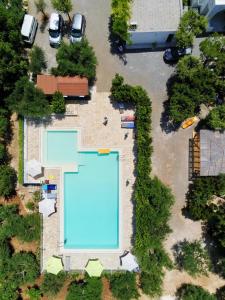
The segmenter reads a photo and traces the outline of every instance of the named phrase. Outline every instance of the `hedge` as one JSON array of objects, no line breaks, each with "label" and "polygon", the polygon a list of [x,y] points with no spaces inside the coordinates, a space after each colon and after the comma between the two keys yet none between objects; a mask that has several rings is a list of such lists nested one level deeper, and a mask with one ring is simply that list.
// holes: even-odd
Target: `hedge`
[{"label": "hedge", "polygon": [[24,179],[24,120],[21,116],[18,121],[19,129],[19,157],[18,174],[18,181],[22,186]]},{"label": "hedge", "polygon": [[170,208],[174,201],[171,191],[157,178],[150,179],[151,166],[152,140],[150,135],[151,129],[151,101],[146,92],[141,86],[131,86],[124,83],[124,78],[117,74],[112,82],[111,95],[112,100],[122,102],[126,102],[134,104],[136,108],[137,145],[136,181],[134,194],[135,206],[135,222],[136,228],[135,233],[134,252],[137,257],[142,273],[140,279],[140,283],[143,291],[152,296],[160,295],[162,290],[162,284],[164,273],[164,267],[170,268],[172,265],[168,257],[163,248],[163,240],[170,231],[168,224],[167,225],[170,215]]}]

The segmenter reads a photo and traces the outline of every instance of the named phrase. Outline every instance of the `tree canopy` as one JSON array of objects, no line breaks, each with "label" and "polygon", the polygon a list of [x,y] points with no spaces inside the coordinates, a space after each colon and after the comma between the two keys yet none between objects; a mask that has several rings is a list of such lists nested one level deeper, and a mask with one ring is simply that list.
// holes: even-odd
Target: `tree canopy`
[{"label": "tree canopy", "polygon": [[51,0],[52,6],[58,11],[64,13],[68,15],[69,20],[71,20],[69,14],[72,9],[72,4],[71,0],[62,0],[64,1],[58,0]]},{"label": "tree canopy", "polygon": [[199,112],[200,104],[205,103],[204,104],[215,108],[211,111],[205,123],[212,129],[225,129],[224,110],[224,105],[217,106],[216,100],[218,95],[220,99],[224,99],[225,93],[225,82],[224,78],[225,66],[225,38],[217,34],[214,35],[209,37],[200,43],[200,49],[201,53],[200,58],[189,56],[183,57],[179,62],[176,67],[175,73],[168,83],[169,107],[169,115],[171,120],[175,123],[179,123],[188,117],[192,117]]},{"label": "tree canopy", "polygon": [[216,296],[215,296],[204,289],[202,287],[190,284],[183,284],[178,290],[177,292],[178,300],[216,300]]},{"label": "tree canopy", "polygon": [[14,194],[15,193],[17,178],[16,172],[12,167],[5,165],[1,165],[0,168],[0,196],[7,197],[8,197]]},{"label": "tree canopy", "polygon": [[65,98],[64,100],[63,94],[57,91],[57,93],[56,91],[52,98],[52,111],[56,114],[61,114],[65,113],[66,109],[65,102]]},{"label": "tree canopy", "polygon": [[207,26],[207,19],[206,17],[199,14],[196,10],[190,9],[189,10],[185,12],[181,18],[180,22],[179,27],[176,33],[176,38],[177,46],[181,48],[191,47],[192,46],[194,41],[194,36],[199,35],[205,31]]},{"label": "tree canopy", "polygon": [[103,287],[102,283],[101,278],[87,277],[86,276],[84,280],[79,280],[72,282],[69,288],[66,300],[90,300],[94,299],[97,300],[101,300],[101,296]]},{"label": "tree canopy", "polygon": [[16,85],[14,90],[11,94],[7,99],[7,102],[11,110],[17,112],[19,115],[29,117],[42,117],[47,115],[50,114],[50,108],[49,103],[44,94],[41,90],[35,87],[34,83],[29,81],[27,77],[22,77],[21,79],[16,82]]},{"label": "tree canopy", "polygon": [[66,278],[66,273],[62,271],[55,275],[50,273],[46,273],[44,276],[44,280],[42,284],[41,285],[41,290],[45,295],[49,296],[53,296],[57,294],[61,289],[63,285]]},{"label": "tree canopy", "polygon": [[112,274],[109,278],[110,286],[110,288],[114,297],[119,300],[123,300],[138,299],[139,295],[136,284],[136,274],[131,272],[121,273],[117,272],[119,273]]},{"label": "tree canopy", "polygon": [[57,52],[56,58],[58,65],[57,67],[52,69],[53,75],[60,76],[73,76],[78,75],[87,77],[91,83],[95,78],[96,74],[96,70],[97,60],[93,49],[85,38],[80,42],[72,44],[68,44],[62,43]]},{"label": "tree canopy", "polygon": [[202,245],[201,241],[196,240],[191,242],[184,240],[176,245],[175,250],[175,256],[177,265],[179,269],[184,270],[192,276],[203,275],[207,275],[209,270],[210,264],[209,256],[207,251]]},{"label": "tree canopy", "polygon": [[32,49],[30,53],[30,61],[29,68],[32,73],[33,73],[33,77],[36,77],[39,73],[40,75],[43,70],[46,70],[47,66],[45,55],[43,49],[35,45]]}]

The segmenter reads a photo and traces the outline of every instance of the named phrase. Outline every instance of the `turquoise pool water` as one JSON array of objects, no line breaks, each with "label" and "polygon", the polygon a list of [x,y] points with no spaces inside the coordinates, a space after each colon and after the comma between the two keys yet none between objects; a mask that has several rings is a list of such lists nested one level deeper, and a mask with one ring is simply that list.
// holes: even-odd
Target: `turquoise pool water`
[{"label": "turquoise pool water", "polygon": [[75,162],[78,166],[78,172],[70,173],[64,173],[64,247],[67,249],[115,249],[119,247],[119,153],[115,151],[107,155],[100,155],[96,152],[77,152],[77,131],[47,131],[45,138],[46,145],[45,158],[47,164],[61,165],[64,163]]}]

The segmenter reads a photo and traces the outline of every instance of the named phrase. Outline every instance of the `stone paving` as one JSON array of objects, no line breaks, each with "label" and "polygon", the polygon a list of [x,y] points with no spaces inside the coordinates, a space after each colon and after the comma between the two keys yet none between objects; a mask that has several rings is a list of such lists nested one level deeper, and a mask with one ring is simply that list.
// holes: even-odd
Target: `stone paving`
[{"label": "stone paving", "polygon": [[[126,140],[124,136],[127,131],[126,129],[121,129],[121,115],[118,109],[114,107],[110,101],[108,93],[97,93],[94,91],[91,99],[88,103],[80,102],[74,102],[77,111],[79,111],[77,116],[69,116],[59,119],[53,117],[50,122],[36,122],[31,120],[27,122],[27,139],[28,143],[27,152],[27,158],[40,160],[42,156],[41,153],[41,131],[50,128],[52,129],[81,128],[81,148],[113,148],[121,150],[120,163],[121,174],[122,174],[120,183],[121,191],[121,201],[122,217],[121,240],[122,242],[120,251],[116,253],[90,253],[64,253],[63,248],[63,243],[60,242],[60,205],[60,197],[57,198],[57,212],[49,217],[43,219],[43,231],[42,254],[43,269],[45,268],[47,260],[51,255],[62,255],[64,260],[66,256],[70,256],[70,268],[78,270],[83,269],[89,258],[99,258],[104,266],[105,269],[114,270],[119,268],[119,256],[123,254],[124,250],[131,250],[131,244],[133,207],[131,201],[133,189],[134,178],[133,174],[134,170],[134,151],[133,153],[134,144],[133,133],[131,129]],[[60,169],[54,168],[44,168],[44,179],[54,178],[50,183],[56,183],[58,187],[58,195],[60,195],[61,186],[60,185]],[[105,116],[109,117],[107,126],[102,125]],[[133,110],[127,110],[124,114],[133,114]],[[126,186],[126,180],[129,180],[130,184]]]}]

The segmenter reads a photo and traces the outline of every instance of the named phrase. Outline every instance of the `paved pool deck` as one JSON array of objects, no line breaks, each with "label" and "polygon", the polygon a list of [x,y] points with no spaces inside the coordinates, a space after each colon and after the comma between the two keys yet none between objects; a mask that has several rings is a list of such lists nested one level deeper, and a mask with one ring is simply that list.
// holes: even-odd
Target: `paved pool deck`
[{"label": "paved pool deck", "polygon": [[[81,146],[83,149],[87,148],[98,149],[99,147],[104,148],[118,149],[121,151],[120,160],[120,168],[121,172],[120,189],[121,221],[121,231],[120,235],[121,243],[119,251],[88,251],[77,253],[68,250],[64,251],[63,244],[60,240],[60,208],[60,204],[63,200],[60,196],[62,189],[60,177],[60,168],[44,168],[43,177],[38,178],[38,181],[51,178],[50,182],[58,185],[57,212],[49,217],[43,219],[43,233],[41,249],[42,257],[42,270],[44,270],[49,256],[56,255],[62,256],[64,263],[70,261],[70,270],[83,270],[89,258],[99,258],[106,270],[116,270],[120,268],[120,262],[119,257],[123,254],[125,250],[129,250],[132,248],[131,241],[132,234],[133,210],[132,198],[134,179],[134,162],[135,158],[134,151],[134,143],[133,130],[121,129],[121,116],[135,113],[130,109],[125,110],[121,115],[118,108],[114,107],[110,101],[108,93],[98,93],[94,90],[92,94],[92,99],[87,102],[83,102],[83,100],[71,102],[69,105],[69,111],[76,111],[76,115],[72,115],[61,118],[53,117],[44,121],[27,120],[26,133],[26,139],[27,143],[26,156],[27,160],[33,159],[42,160],[41,145],[41,138],[43,130],[54,129],[62,129],[79,128],[81,131]],[[108,117],[108,122],[107,126],[103,125],[104,117]],[[125,140],[125,132],[129,132],[127,137]],[[127,179],[129,182],[128,186],[126,183]]]}]

